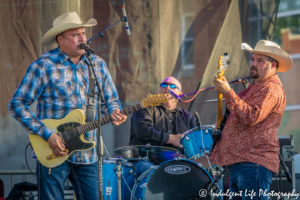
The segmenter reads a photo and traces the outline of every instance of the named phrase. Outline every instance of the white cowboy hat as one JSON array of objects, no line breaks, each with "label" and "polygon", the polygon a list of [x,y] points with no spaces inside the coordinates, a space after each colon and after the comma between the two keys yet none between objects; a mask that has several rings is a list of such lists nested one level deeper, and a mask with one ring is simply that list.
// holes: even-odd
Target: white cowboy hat
[{"label": "white cowboy hat", "polygon": [[47,46],[52,44],[55,43],[56,39],[56,36],[65,31],[71,29],[75,28],[88,27],[97,25],[97,21],[93,18],[89,19],[85,24],[83,24],[79,17],[77,13],[73,11],[74,12],[71,12],[65,13],[56,18],[53,22],[53,28],[52,28],[44,34],[43,38],[42,39],[42,44]]},{"label": "white cowboy hat", "polygon": [[292,60],[290,56],[287,52],[282,49],[281,49],[279,45],[273,42],[266,40],[259,40],[253,50],[248,44],[244,43],[241,44],[241,49],[253,53],[258,54],[265,55],[274,59],[278,62],[278,72],[285,72],[291,69],[293,64]]}]

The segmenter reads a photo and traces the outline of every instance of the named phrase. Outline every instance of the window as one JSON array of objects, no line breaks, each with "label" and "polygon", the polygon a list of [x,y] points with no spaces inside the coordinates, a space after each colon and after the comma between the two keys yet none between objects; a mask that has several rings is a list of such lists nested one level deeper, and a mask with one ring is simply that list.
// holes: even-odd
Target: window
[{"label": "window", "polygon": [[194,68],[193,43],[194,38],[193,37],[193,14],[185,14],[183,15],[182,16],[182,21],[181,25],[182,29],[182,46],[181,53],[182,69],[186,70],[190,70]]}]

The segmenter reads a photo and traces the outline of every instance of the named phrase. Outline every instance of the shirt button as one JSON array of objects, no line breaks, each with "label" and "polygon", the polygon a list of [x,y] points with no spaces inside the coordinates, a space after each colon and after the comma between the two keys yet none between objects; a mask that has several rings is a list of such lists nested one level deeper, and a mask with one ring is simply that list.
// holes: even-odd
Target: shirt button
[{"label": "shirt button", "polygon": [[171,129],[170,132],[172,132]]},{"label": "shirt button", "polygon": [[169,121],[172,122],[172,120]]}]

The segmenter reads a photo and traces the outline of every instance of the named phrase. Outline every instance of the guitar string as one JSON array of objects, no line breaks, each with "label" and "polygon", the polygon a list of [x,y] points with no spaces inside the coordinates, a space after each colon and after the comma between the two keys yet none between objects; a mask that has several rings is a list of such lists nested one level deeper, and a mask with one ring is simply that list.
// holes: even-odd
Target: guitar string
[{"label": "guitar string", "polygon": [[[73,129],[68,130],[62,133],[61,133],[63,138],[65,141],[70,140],[79,136],[81,135],[80,132],[83,133],[90,132],[87,130],[91,129],[91,130],[96,129],[98,124],[94,124],[95,121],[91,122],[90,122],[81,126],[77,127]],[[125,109],[121,111],[121,113],[125,113],[127,115],[132,113],[127,112],[129,111],[127,110],[135,112],[143,107],[141,103],[134,106],[135,110],[130,108],[130,107]],[[103,118],[102,118],[100,122],[101,126],[102,126],[104,121],[106,124],[113,121],[112,117],[110,115]],[[85,127],[88,127],[86,131],[85,128]],[[92,128],[92,129],[90,128],[89,126],[93,127]],[[79,133],[79,135],[78,136],[77,130]],[[140,106],[141,108],[137,107]],[[108,122],[105,121],[108,120]]]}]

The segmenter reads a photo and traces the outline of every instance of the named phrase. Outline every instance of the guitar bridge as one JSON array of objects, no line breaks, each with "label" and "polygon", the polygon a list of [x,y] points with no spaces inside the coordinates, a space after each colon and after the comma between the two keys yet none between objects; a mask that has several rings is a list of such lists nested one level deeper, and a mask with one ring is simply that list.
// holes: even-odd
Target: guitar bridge
[{"label": "guitar bridge", "polygon": [[[48,159],[46,160],[51,160],[57,157],[52,154],[46,157]],[[68,151],[70,150],[66,149],[63,151],[68,154],[70,152]]]}]

